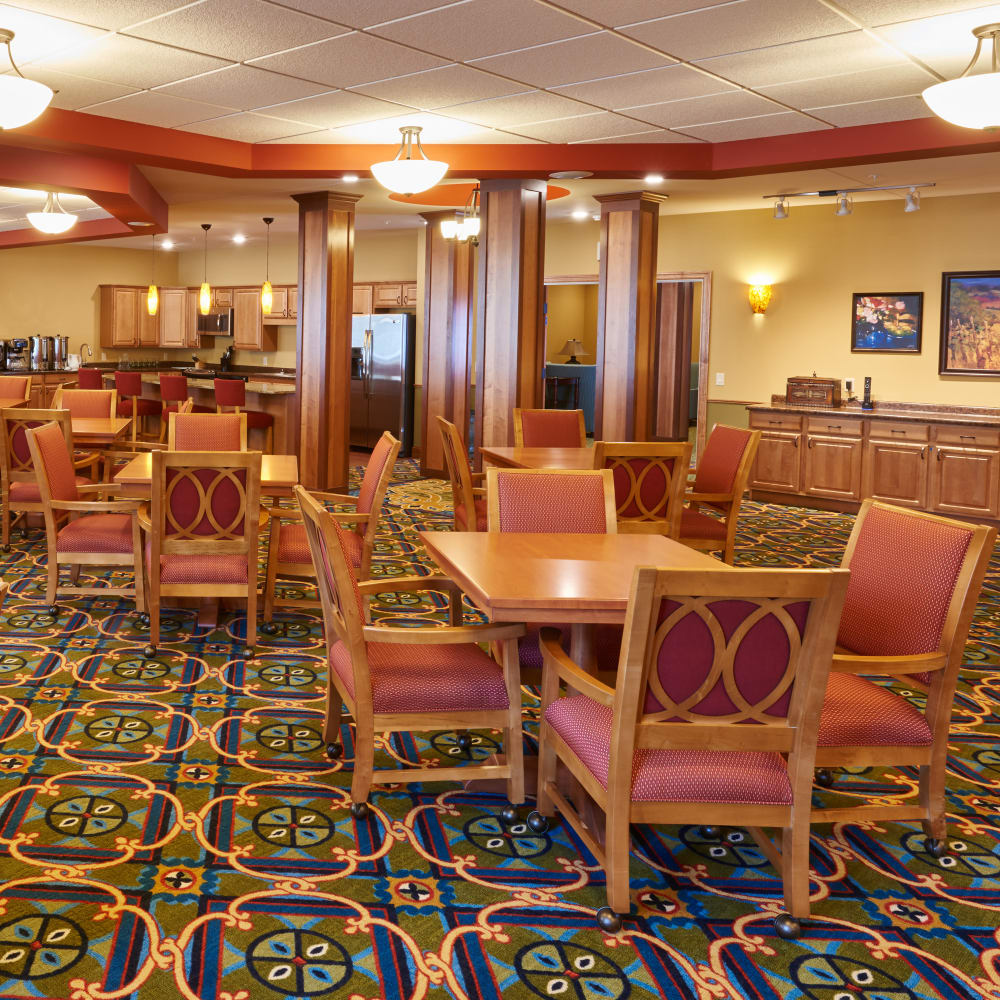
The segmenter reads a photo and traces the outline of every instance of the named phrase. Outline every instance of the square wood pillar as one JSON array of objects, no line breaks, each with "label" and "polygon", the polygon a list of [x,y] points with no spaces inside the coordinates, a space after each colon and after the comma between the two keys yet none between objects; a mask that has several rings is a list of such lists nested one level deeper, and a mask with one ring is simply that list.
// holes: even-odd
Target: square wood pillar
[{"label": "square wood pillar", "polygon": [[300,483],[308,489],[344,489],[348,483],[350,412],[350,387],[355,206],[361,195],[321,191],[292,196],[299,206],[298,252],[297,388],[298,416],[296,435]]},{"label": "square wood pillar", "polygon": [[652,433],[656,388],[655,384],[656,270],[659,206],[666,197],[645,191],[595,196],[601,207],[601,218],[595,423],[595,438],[625,441],[649,439]]},{"label": "square wood pillar", "polygon": [[457,426],[464,442],[468,440],[472,353],[475,248],[469,243],[445,239],[440,230],[441,220],[454,220],[455,211],[421,213],[427,224],[424,235],[425,243],[424,322],[421,475],[443,476],[446,470],[440,435],[435,417],[440,415]]},{"label": "square wood pillar", "polygon": [[478,256],[475,441],[477,448],[484,445],[505,446],[513,444],[513,407],[540,407],[542,403],[542,367],[544,363],[543,281],[546,184],[543,180],[501,179],[481,182],[481,207],[482,229]]}]

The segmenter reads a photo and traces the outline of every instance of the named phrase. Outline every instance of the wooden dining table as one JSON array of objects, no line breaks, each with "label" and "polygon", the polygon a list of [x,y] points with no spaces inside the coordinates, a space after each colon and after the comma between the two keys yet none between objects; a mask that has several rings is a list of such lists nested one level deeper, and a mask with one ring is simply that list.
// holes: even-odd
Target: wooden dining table
[{"label": "wooden dining table", "polygon": [[483,460],[491,465],[506,468],[580,470],[593,468],[594,452],[593,447],[531,447],[482,446],[479,450]]},{"label": "wooden dining table", "polygon": [[132,423],[132,417],[116,417],[99,418],[87,417],[71,417],[73,440],[75,445],[109,445],[124,435]]},{"label": "wooden dining table", "polygon": [[0,409],[22,407],[26,405],[27,401],[22,397],[18,397],[16,398],[0,398]]},{"label": "wooden dining table", "polygon": [[[291,496],[293,487],[298,483],[297,455],[270,455],[266,454],[262,456],[261,471],[261,494],[274,497]],[[152,464],[151,453],[147,452],[136,456],[115,475],[115,481],[138,495],[148,496],[152,472]]]}]

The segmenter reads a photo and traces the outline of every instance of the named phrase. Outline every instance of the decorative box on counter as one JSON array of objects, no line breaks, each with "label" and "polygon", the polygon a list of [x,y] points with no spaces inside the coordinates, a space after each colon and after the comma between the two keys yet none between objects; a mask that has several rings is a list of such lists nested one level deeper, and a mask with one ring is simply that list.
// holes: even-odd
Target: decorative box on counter
[{"label": "decorative box on counter", "polygon": [[787,379],[786,390],[786,403],[790,405],[826,407],[841,407],[841,381],[837,379],[818,377],[814,375],[805,377],[791,377]]}]

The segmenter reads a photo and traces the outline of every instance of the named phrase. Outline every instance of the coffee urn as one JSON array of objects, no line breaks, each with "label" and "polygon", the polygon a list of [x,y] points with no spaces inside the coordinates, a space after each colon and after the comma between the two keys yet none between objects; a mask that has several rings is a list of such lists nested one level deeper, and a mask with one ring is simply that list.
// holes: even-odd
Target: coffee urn
[{"label": "coffee urn", "polygon": [[52,369],[54,351],[54,338],[50,336],[36,336],[29,337],[30,345],[30,366],[32,370],[41,371]]},{"label": "coffee urn", "polygon": [[68,336],[57,336],[53,338],[54,344],[54,352],[52,360],[52,367],[57,370],[65,370],[68,366]]}]

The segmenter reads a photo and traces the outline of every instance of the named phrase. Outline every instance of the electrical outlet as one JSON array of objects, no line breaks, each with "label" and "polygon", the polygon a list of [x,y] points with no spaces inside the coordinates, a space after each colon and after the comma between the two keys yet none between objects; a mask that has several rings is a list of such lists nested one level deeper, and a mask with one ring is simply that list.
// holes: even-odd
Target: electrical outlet
[{"label": "electrical outlet", "polygon": [[725,386],[725,372],[716,372],[715,377],[715,386]]},{"label": "electrical outlet", "polygon": [[848,395],[849,396],[854,394],[856,382],[856,378],[850,377],[845,379],[845,388]]}]

